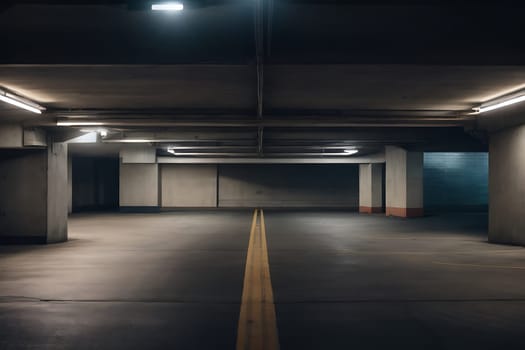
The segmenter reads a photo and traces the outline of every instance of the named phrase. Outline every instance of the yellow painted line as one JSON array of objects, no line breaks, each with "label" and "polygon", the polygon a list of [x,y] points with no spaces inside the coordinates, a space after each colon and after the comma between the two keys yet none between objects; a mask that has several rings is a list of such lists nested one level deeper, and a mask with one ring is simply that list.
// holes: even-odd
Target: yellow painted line
[{"label": "yellow painted line", "polygon": [[[274,350],[279,349],[278,335],[274,302],[270,275],[264,218],[263,210],[254,210],[247,255],[244,279],[242,298],[238,328],[236,350]],[[258,225],[258,214],[260,212]]]},{"label": "yellow painted line", "polygon": [[442,265],[456,266],[463,267],[472,267],[485,268],[506,269],[516,269],[525,270],[525,265],[524,267],[520,266],[514,266],[494,265],[484,265],[478,264],[458,263],[451,263],[435,261],[432,263]]}]

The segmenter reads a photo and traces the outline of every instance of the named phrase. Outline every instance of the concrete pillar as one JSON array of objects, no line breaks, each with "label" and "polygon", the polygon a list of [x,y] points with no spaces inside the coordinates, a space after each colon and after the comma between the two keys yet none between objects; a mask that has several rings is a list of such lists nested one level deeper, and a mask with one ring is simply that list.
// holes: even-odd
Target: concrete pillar
[{"label": "concrete pillar", "polygon": [[395,146],[388,146],[385,148],[386,170],[386,216],[413,217],[423,216],[423,152],[411,152]]},{"label": "concrete pillar", "polygon": [[376,164],[359,164],[359,213],[381,213],[383,210],[382,184],[383,180],[383,164],[378,163]]},{"label": "concrete pillar", "polygon": [[68,161],[67,156],[67,143],[49,143],[47,155],[48,164],[47,173],[47,243],[52,243],[66,241],[67,237],[68,203],[67,168]]},{"label": "concrete pillar", "polygon": [[525,245],[525,124],[495,133],[490,136],[489,153],[489,242]]},{"label": "concrete pillar", "polygon": [[73,195],[72,182],[72,157],[68,156],[67,168],[68,186],[68,214],[72,214],[72,199]]},{"label": "concrete pillar", "polygon": [[50,143],[48,149],[21,149],[11,151],[0,159],[0,221],[0,243],[51,243],[67,241],[67,145],[63,143]]}]

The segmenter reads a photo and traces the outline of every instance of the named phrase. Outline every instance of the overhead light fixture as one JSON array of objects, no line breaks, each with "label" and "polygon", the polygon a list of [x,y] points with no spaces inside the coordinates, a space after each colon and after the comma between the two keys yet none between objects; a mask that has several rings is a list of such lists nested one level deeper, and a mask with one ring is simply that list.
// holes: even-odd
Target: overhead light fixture
[{"label": "overhead light fixture", "polygon": [[185,8],[184,7],[183,3],[179,2],[167,2],[163,3],[158,3],[152,4],[151,9],[155,11],[181,11]]},{"label": "overhead light fixture", "polygon": [[119,140],[109,140],[107,141],[114,142],[131,143],[147,143],[154,142],[153,140],[147,139],[121,139]]},{"label": "overhead light fixture", "polygon": [[10,104],[26,110],[30,111],[34,113],[40,114],[46,109],[34,102],[24,98],[10,93],[2,90],[0,90],[0,100]]},{"label": "overhead light fixture", "polygon": [[101,126],[105,124],[102,122],[96,122],[78,121],[57,121],[56,125],[59,126]]},{"label": "overhead light fixture", "polygon": [[167,148],[167,149],[166,151],[171,154],[176,155],[176,153],[174,149],[172,148]]},{"label": "overhead light fixture", "polygon": [[346,155],[352,155],[358,153],[358,150],[354,149],[345,149],[344,152]]},{"label": "overhead light fixture", "polygon": [[474,112],[474,114],[478,114],[498,109],[515,104],[521,102],[525,101],[525,93],[523,93],[519,95],[514,95],[514,96],[504,100],[498,100],[501,102],[494,101],[496,102],[491,102],[484,104],[479,107],[473,108]]}]

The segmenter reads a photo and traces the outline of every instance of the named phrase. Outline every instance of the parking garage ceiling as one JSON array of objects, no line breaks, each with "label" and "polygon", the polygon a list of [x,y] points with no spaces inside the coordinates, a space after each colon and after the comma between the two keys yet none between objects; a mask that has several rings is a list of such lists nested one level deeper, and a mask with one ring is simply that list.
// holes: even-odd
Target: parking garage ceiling
[{"label": "parking garage ceiling", "polygon": [[[523,4],[516,1],[438,1],[434,0],[404,1],[306,1],[264,0],[261,7],[264,13],[262,24],[265,63],[294,64],[302,63],[403,64],[522,64],[525,60],[525,47],[521,40]],[[13,0],[2,2],[4,7],[0,19],[0,31],[4,49],[0,53],[0,63],[127,64],[249,64],[255,62],[254,10],[259,0],[185,1],[185,10],[175,14],[157,13],[133,4],[148,4],[152,1],[101,0],[66,1],[50,0]]]},{"label": "parking garage ceiling", "polygon": [[[469,115],[473,107],[497,97],[525,88],[525,45],[521,38],[521,16],[524,5],[509,1],[403,1],[392,4],[384,1],[279,1],[275,0],[233,1],[186,1],[184,12],[167,14],[148,11],[148,1],[65,1],[22,0],[4,2],[0,10],[0,35],[3,45],[0,55],[0,87],[46,106],[45,114],[36,116],[4,104],[0,105],[0,122],[46,127],[51,133],[61,129],[56,122],[83,121],[104,125],[110,132],[109,139],[145,137],[163,147],[178,140],[167,133],[185,132],[193,142],[192,154],[241,150],[246,145],[246,154],[263,156],[271,151],[283,154],[311,153],[308,147],[325,152],[328,146],[357,147],[368,141],[366,152],[373,152],[390,142],[428,149],[481,150],[485,148],[483,134],[476,130],[475,118]],[[202,140],[208,138],[210,143],[203,148]],[[247,137],[246,144],[234,142]]]}]

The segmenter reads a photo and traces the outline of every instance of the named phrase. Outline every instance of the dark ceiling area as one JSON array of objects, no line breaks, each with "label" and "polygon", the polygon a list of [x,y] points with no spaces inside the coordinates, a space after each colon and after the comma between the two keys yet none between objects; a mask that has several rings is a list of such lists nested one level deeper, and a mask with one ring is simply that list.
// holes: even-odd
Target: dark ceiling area
[{"label": "dark ceiling area", "polygon": [[[404,1],[398,2],[374,1],[290,1],[266,0],[261,5],[262,10],[261,25],[265,63],[294,64],[300,63],[405,64],[520,64],[525,61],[525,45],[521,37],[524,3],[500,1]],[[147,9],[148,1],[53,1],[24,0],[6,2],[0,16],[0,37],[3,43],[0,59],[0,63],[125,64],[247,64],[255,62],[254,48],[255,44],[254,8],[259,1],[185,1],[185,11],[176,14],[155,13]]]},{"label": "dark ceiling area", "polygon": [[[186,142],[181,148],[194,155],[216,153],[264,156],[271,154],[311,154],[311,150],[341,150],[355,146],[365,153],[379,152],[385,144],[395,143],[423,150],[486,150],[485,132],[478,129],[477,117],[471,115],[472,108],[498,97],[525,88],[525,43],[522,39],[522,16],[525,4],[512,1],[292,1],[278,0],[184,1],[184,11],[169,13],[150,11],[151,1],[107,1],[5,0],[0,7],[0,88],[32,100],[47,108],[42,115],[34,115],[5,104],[0,105],[0,123],[22,123],[27,127],[44,127],[51,133],[63,134],[65,129],[75,134],[89,126],[103,127],[108,130],[107,142],[136,138],[150,141],[161,149]],[[376,130],[368,140],[357,140],[356,135],[371,129]],[[172,134],[187,131],[192,137],[181,140]],[[333,129],[343,132],[334,137]]]}]

